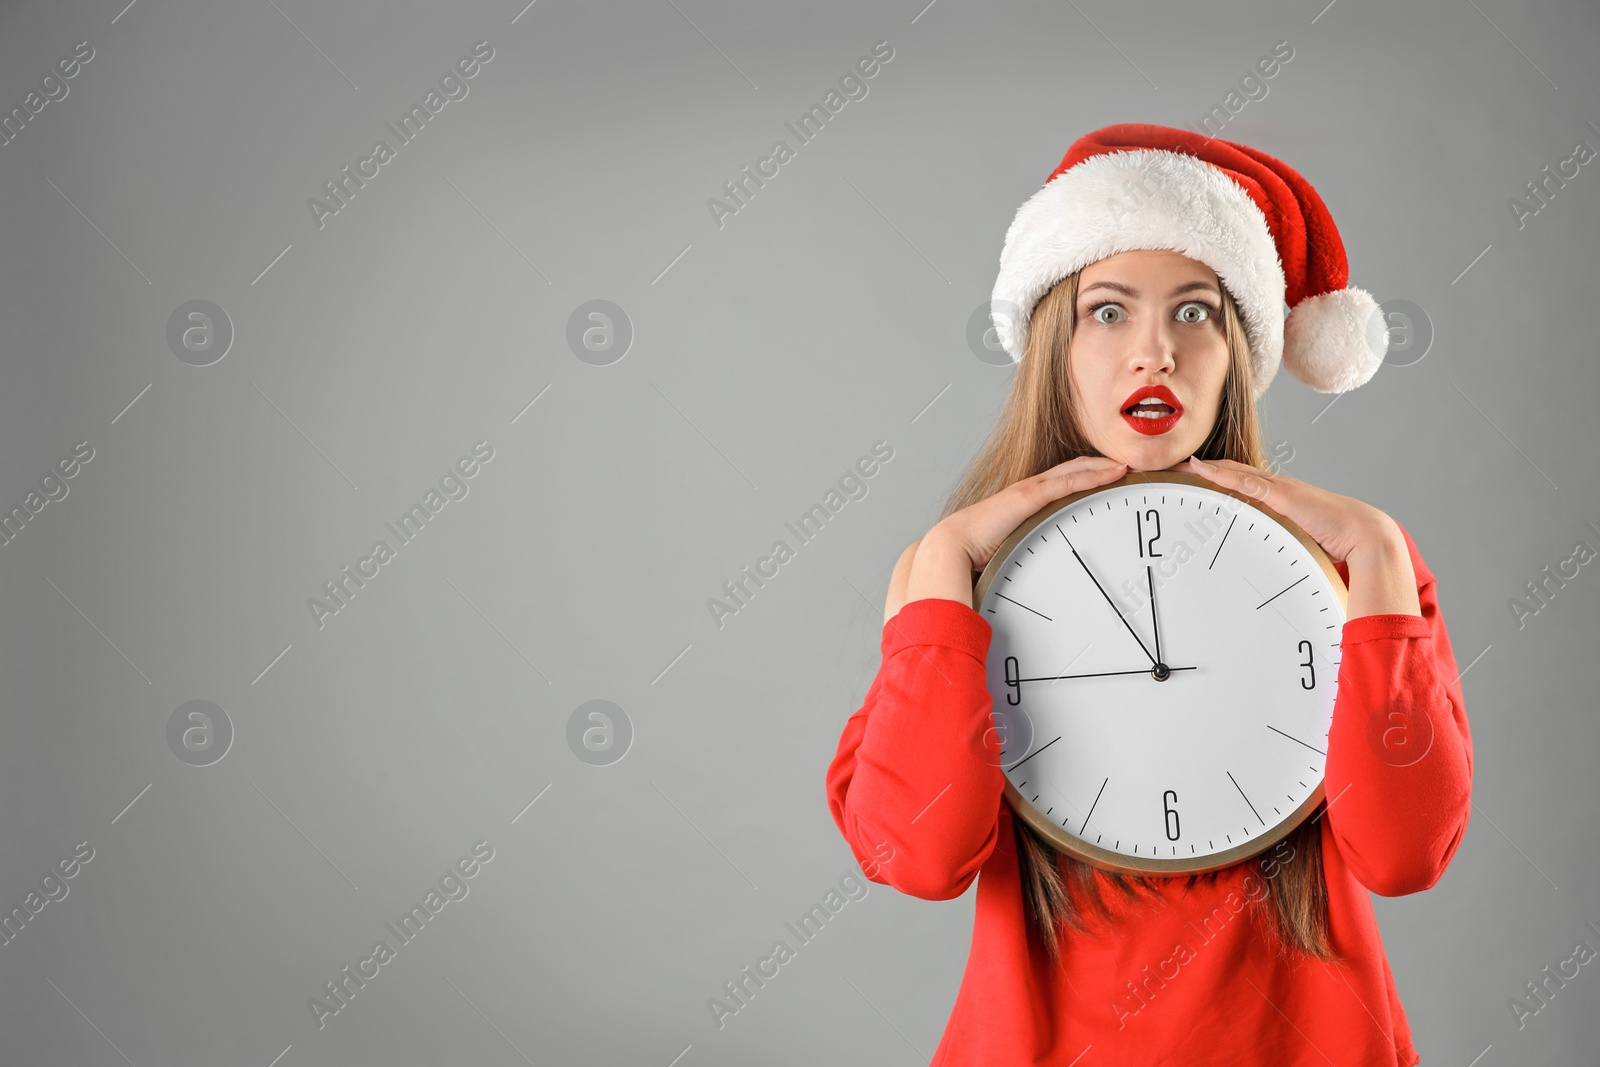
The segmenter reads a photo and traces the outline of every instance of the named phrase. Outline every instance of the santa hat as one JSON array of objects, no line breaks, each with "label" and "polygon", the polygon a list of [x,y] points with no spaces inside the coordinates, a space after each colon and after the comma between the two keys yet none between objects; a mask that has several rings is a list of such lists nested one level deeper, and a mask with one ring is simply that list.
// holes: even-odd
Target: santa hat
[{"label": "santa hat", "polygon": [[1387,329],[1374,298],[1365,290],[1347,286],[1348,270],[1344,248],[1328,210],[1312,186],[1291,167],[1259,150],[1186,130],[1150,124],[1114,124],[1076,140],[1043,187],[1021,206],[1007,232],[990,312],[1001,343],[1014,362],[1022,359],[1032,312],[1041,296],[1067,275],[1114,254],[1133,249],[1175,250],[1212,268],[1238,306],[1251,352],[1255,398],[1259,399],[1283,362],[1293,376],[1322,393],[1342,393],[1364,384],[1376,373],[1387,351]]}]

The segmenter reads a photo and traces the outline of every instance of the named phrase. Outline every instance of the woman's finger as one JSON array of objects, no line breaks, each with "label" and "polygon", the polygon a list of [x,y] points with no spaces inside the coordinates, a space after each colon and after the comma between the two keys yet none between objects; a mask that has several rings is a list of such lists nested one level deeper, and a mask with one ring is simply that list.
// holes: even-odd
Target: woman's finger
[{"label": "woman's finger", "polygon": [[1256,501],[1266,503],[1279,487],[1272,475],[1248,465],[1227,460],[1207,461],[1192,458],[1190,462],[1196,471],[1226,487],[1237,490]]}]

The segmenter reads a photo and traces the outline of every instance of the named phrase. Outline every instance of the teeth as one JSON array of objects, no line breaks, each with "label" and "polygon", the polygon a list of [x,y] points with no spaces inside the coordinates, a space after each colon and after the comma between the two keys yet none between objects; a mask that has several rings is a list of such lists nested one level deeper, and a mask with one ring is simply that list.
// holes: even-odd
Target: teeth
[{"label": "teeth", "polygon": [[[1168,405],[1164,402],[1154,398],[1147,398],[1127,409],[1128,413],[1140,418],[1163,418],[1176,411],[1175,407]],[[1158,408],[1169,408],[1170,410],[1166,413],[1156,410]]]}]

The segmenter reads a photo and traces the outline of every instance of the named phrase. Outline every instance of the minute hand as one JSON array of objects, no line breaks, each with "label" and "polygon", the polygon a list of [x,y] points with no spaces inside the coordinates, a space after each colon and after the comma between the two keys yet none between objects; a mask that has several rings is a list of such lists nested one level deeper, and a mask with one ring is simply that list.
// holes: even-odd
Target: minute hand
[{"label": "minute hand", "polygon": [[1119,619],[1135,639],[1154,665],[1159,663],[1158,658],[1151,654],[1138,635],[1117,608],[1115,603],[1105,591],[1064,533],[1059,526],[1057,528],[1062,534],[1074,556],[1100,591]]}]

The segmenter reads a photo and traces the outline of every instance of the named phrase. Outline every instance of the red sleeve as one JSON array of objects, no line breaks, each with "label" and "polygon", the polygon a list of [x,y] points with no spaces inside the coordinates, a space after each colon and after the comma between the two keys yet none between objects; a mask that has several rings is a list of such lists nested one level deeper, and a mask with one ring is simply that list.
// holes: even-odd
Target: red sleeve
[{"label": "red sleeve", "polygon": [[962,895],[996,845],[1004,782],[992,726],[985,665],[992,629],[971,606],[940,597],[911,601],[883,627],[881,665],[862,706],[846,722],[838,749],[827,770],[826,787],[831,814],[868,879],[923,899],[944,900]]},{"label": "red sleeve", "polygon": [[1338,689],[1329,740],[1325,777],[1328,828],[1354,876],[1372,892],[1388,897],[1424,891],[1438,882],[1462,839],[1469,818],[1473,755],[1459,671],[1438,602],[1437,583],[1408,533],[1401,527],[1417,577],[1421,616],[1400,613],[1360,616],[1344,623]]}]

